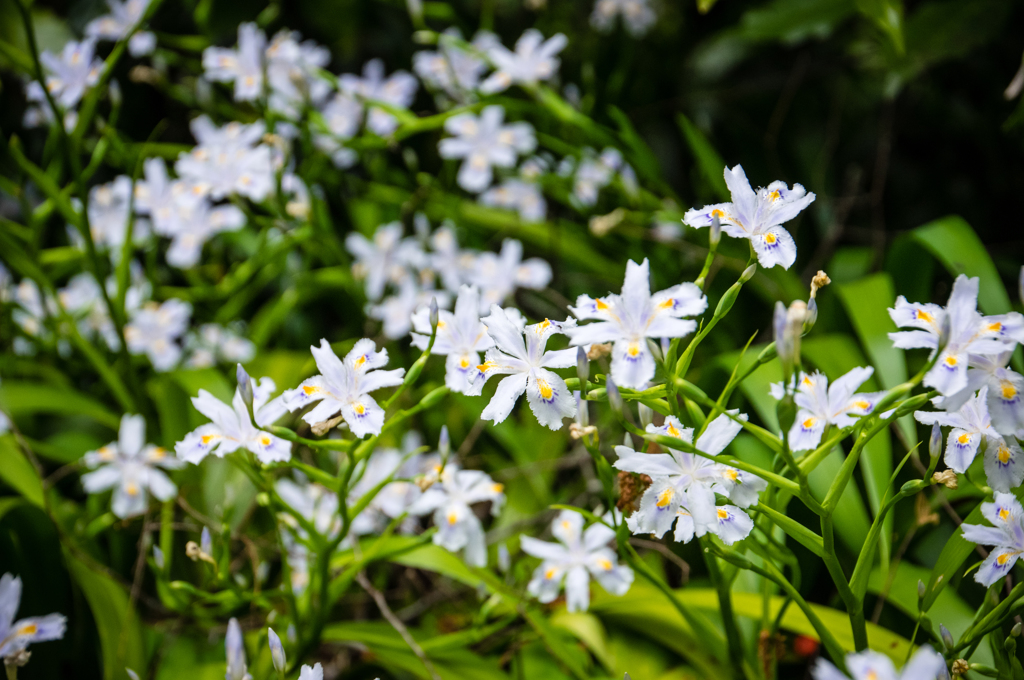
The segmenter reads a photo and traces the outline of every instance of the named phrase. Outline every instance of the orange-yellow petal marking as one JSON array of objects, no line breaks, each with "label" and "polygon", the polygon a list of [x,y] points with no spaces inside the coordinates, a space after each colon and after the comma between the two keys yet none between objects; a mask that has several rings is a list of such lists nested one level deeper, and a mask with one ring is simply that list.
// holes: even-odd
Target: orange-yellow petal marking
[{"label": "orange-yellow petal marking", "polygon": [[657,508],[664,508],[670,504],[674,495],[672,488],[667,488],[659,494],[656,504]]}]

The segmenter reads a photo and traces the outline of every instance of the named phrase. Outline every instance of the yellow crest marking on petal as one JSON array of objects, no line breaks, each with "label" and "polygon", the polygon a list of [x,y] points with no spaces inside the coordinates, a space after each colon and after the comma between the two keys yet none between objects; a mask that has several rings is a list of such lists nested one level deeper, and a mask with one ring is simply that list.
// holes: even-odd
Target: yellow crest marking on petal
[{"label": "yellow crest marking on petal", "polygon": [[675,298],[669,298],[659,304],[659,307],[664,309],[671,308],[675,306]]},{"label": "yellow crest marking on petal", "polygon": [[37,624],[33,623],[27,623],[20,627],[17,632],[18,636],[34,635],[38,630]]},{"label": "yellow crest marking on petal", "polygon": [[958,443],[965,445],[970,441],[971,437],[969,433],[964,433],[957,438]]},{"label": "yellow crest marking on petal", "polygon": [[998,517],[999,515],[1000,520],[1007,521],[1010,515],[1009,510],[1005,508],[1001,508],[998,512]]},{"label": "yellow crest marking on petal", "polygon": [[1011,457],[1011,453],[1009,449],[1004,445],[1000,445],[997,451],[997,455],[998,459],[1001,464],[1005,465],[1009,462]]},{"label": "yellow crest marking on petal", "polygon": [[635,342],[631,342],[627,349],[627,353],[630,357],[634,357],[634,358],[638,356],[641,350],[639,344]]},{"label": "yellow crest marking on petal", "polygon": [[612,568],[612,563],[607,559],[600,559],[597,564],[602,570],[606,571],[610,571]]},{"label": "yellow crest marking on petal", "polygon": [[674,437],[679,437],[681,434],[680,430],[670,423],[667,426],[666,432],[670,435]]},{"label": "yellow crest marking on petal", "polygon": [[557,569],[553,568],[550,568],[545,571],[544,576],[546,580],[550,580],[554,578],[557,573]]},{"label": "yellow crest marking on petal", "polygon": [[464,369],[468,368],[470,364],[469,358],[464,356],[460,361],[460,366],[463,370]]},{"label": "yellow crest marking on petal", "polygon": [[774,202],[780,198],[780,193],[778,190],[774,190],[776,191],[773,191],[768,194],[768,198]]},{"label": "yellow crest marking on petal", "polygon": [[364,354],[357,358],[354,363],[356,368],[358,368],[365,364],[367,360],[367,356]]},{"label": "yellow crest marking on petal", "polygon": [[718,508],[717,510],[717,514],[719,519],[726,519],[730,516],[727,510],[723,508]]},{"label": "yellow crest marking on petal", "polygon": [[495,493],[502,493],[504,488],[504,485],[500,483],[496,483],[492,485],[492,492]]},{"label": "yellow crest marking on petal", "polygon": [[858,408],[862,410],[866,410],[870,408],[870,403],[865,400],[859,400],[853,404]]},{"label": "yellow crest marking on petal", "polygon": [[537,379],[536,383],[539,390],[541,396],[544,400],[548,400],[552,399],[553,395],[553,390],[548,383],[548,382],[542,379]]},{"label": "yellow crest marking on petal", "polygon": [[497,367],[497,363],[490,361],[484,363],[477,366],[477,369],[482,372],[487,372],[487,371]]},{"label": "yellow crest marking on petal", "polygon": [[816,422],[815,418],[811,417],[802,422],[802,427],[805,429],[810,429],[814,426]]},{"label": "yellow crest marking on petal", "polygon": [[770,245],[774,245],[777,241],[777,237],[773,233],[769,232],[764,235],[764,240],[766,244]]},{"label": "yellow crest marking on petal", "polygon": [[447,517],[447,521],[450,525],[454,525],[458,520],[458,515],[454,512],[450,512]]},{"label": "yellow crest marking on petal", "polygon": [[356,403],[353,407],[356,414],[360,416],[364,415],[366,410],[365,406],[361,403]]},{"label": "yellow crest marking on petal", "polygon": [[595,306],[598,311],[607,311],[611,307],[606,303],[602,299],[598,298],[599,299],[595,299]]},{"label": "yellow crest marking on petal", "polygon": [[730,480],[735,482],[738,478],[738,472],[733,469],[728,469],[724,471],[724,476]]},{"label": "yellow crest marking on petal", "polygon": [[1008,381],[1001,381],[1001,393],[1002,399],[1008,401],[1014,399],[1017,395],[1018,391],[1014,385]]},{"label": "yellow crest marking on petal", "polygon": [[320,388],[316,386],[312,385],[307,385],[302,387],[303,392],[308,396],[318,392]]},{"label": "yellow crest marking on petal", "polygon": [[125,490],[129,495],[134,496],[138,495],[139,491],[139,487],[134,482],[130,482],[126,485]]},{"label": "yellow crest marking on petal", "polygon": [[953,367],[957,366],[958,362],[957,357],[951,355],[946,357],[945,362],[948,366]]},{"label": "yellow crest marking on petal", "polygon": [[726,216],[725,212],[720,209],[715,209],[711,211],[711,218],[717,217],[721,220]]},{"label": "yellow crest marking on petal", "polygon": [[1001,332],[1003,327],[1002,323],[999,322],[995,322],[988,325],[987,328],[988,331],[997,333]]},{"label": "yellow crest marking on petal", "polygon": [[658,508],[664,508],[670,504],[674,495],[674,492],[672,488],[667,488],[659,494],[656,504]]},{"label": "yellow crest marking on petal", "polygon": [[1003,553],[997,556],[997,562],[1000,566],[1004,566],[1009,560],[1012,554],[1008,553]]},{"label": "yellow crest marking on petal", "polygon": [[930,323],[934,322],[934,317],[923,309],[916,309],[915,312],[915,318],[925,322]]},{"label": "yellow crest marking on petal", "polygon": [[271,444],[271,440],[269,436],[268,435],[264,435],[260,437],[260,444],[265,447],[269,446]]}]

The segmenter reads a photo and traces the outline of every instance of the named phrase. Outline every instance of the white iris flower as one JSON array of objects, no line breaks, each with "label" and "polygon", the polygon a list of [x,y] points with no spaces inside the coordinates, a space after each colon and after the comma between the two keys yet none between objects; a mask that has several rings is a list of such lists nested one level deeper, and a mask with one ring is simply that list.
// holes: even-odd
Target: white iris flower
[{"label": "white iris flower", "polygon": [[508,168],[515,166],[518,156],[531,153],[537,147],[533,127],[528,123],[520,122],[503,125],[505,110],[496,104],[483,109],[479,117],[472,113],[463,113],[447,119],[444,125],[446,132],[454,136],[439,141],[439,154],[446,159],[464,159],[457,177],[459,185],[467,191],[478,193],[490,186],[493,178],[492,167]]},{"label": "white iris flower", "polygon": [[613,342],[611,374],[616,386],[640,390],[655,376],[655,360],[647,345],[647,338],[673,338],[686,336],[696,330],[696,322],[679,317],[699,315],[707,308],[707,301],[700,289],[694,283],[683,283],[651,295],[648,259],[639,264],[628,261],[621,295],[612,294],[596,299],[586,295],[579,296],[575,307],[569,307],[578,320],[597,320],[599,322],[568,329],[572,344],[577,346]]},{"label": "white iris flower", "polygon": [[266,45],[266,35],[253,22],[239,24],[237,36],[237,49],[209,47],[204,50],[202,59],[205,77],[213,82],[234,82],[234,97],[236,101],[251,101],[259,98],[263,90],[263,55]]},{"label": "white iris flower", "polygon": [[622,596],[628,591],[634,579],[634,573],[628,566],[619,566],[616,553],[607,545],[616,539],[614,530],[602,523],[595,523],[583,531],[584,517],[576,511],[564,510],[552,521],[552,533],[559,543],[546,542],[526,536],[520,536],[520,545],[525,553],[543,560],[534,572],[527,591],[543,603],[552,602],[558,595],[564,582],[568,612],[587,611],[590,599],[590,576],[594,577],[606,591],[613,595]]},{"label": "white iris flower", "polygon": [[992,426],[987,405],[989,386],[983,386],[976,396],[968,399],[957,412],[915,412],[915,419],[926,425],[938,424],[953,427],[948,436],[944,459],[947,467],[962,475],[970,466],[978,452],[983,440],[987,443],[984,464],[989,484],[995,490],[1006,492],[1022,483],[1024,479],[1024,454],[1014,439],[1008,436],[1004,438]]},{"label": "white iris flower", "polygon": [[[753,527],[753,522],[741,508],[756,504],[758,494],[768,486],[762,479],[698,455],[669,449],[667,454],[639,453],[626,446],[616,446],[619,459],[613,464],[617,469],[651,476],[652,483],[641,499],[640,509],[627,519],[627,525],[636,534],[652,533],[659,537],[675,525],[674,535],[676,542],[689,542],[693,537],[713,533],[729,546],[746,537]],[[741,425],[723,413],[710,423],[695,444],[695,448],[707,454],[716,455],[725,449],[741,429]],[[647,432],[692,441],[693,430],[682,426],[676,417],[669,416],[662,427],[648,425]],[[716,506],[715,493],[728,497],[738,505]]]},{"label": "white iris flower", "polygon": [[719,219],[723,232],[734,238],[749,239],[761,265],[767,268],[780,265],[787,270],[796,260],[796,246],[792,236],[781,225],[793,219],[815,200],[815,194],[807,192],[801,184],[795,184],[791,190],[784,182],[776,181],[754,192],[741,166],[737,165],[733,169],[726,168],[724,172],[725,181],[732,195],[732,202],[709,205],[702,208],[689,210],[684,217],[684,222],[693,228],[710,227],[715,216]]},{"label": "white iris flower", "polygon": [[488,48],[488,55],[497,70],[481,84],[480,91],[486,94],[501,92],[514,84],[533,85],[553,77],[556,73],[560,63],[557,56],[565,47],[568,41],[565,35],[560,33],[545,41],[541,32],[532,28],[526,30],[518,40],[514,52],[497,43]]},{"label": "white iris flower", "polygon": [[486,541],[482,525],[470,506],[482,502],[491,502],[491,515],[498,516],[505,501],[502,484],[497,483],[485,472],[474,470],[457,470],[446,467],[440,476],[440,481],[429,488],[407,509],[410,514],[423,515],[433,512],[434,525],[438,528],[433,537],[434,543],[452,552],[463,550],[466,562],[472,566],[485,567],[487,562]]},{"label": "white iris flower", "polygon": [[190,152],[181,154],[174,166],[179,176],[216,201],[237,194],[258,202],[262,201],[276,189],[272,154],[269,146],[259,143],[266,131],[265,124],[261,121],[246,125],[234,121],[218,128],[207,116],[203,115],[191,120],[190,129],[198,144]]},{"label": "white iris flower", "polygon": [[498,305],[493,305],[489,316],[482,319],[496,346],[487,350],[485,362],[478,366],[481,375],[468,393],[478,395],[489,378],[494,375],[507,375],[498,385],[493,397],[481,414],[482,420],[491,420],[496,424],[504,422],[520,396],[525,392],[532,410],[540,423],[554,430],[561,428],[563,418],[573,418],[576,414],[576,404],[563,379],[549,369],[576,366],[577,350],[572,348],[558,351],[545,351],[547,341],[554,333],[564,333],[567,328],[575,325],[575,320],[560,323],[547,320],[528,326],[523,331]]},{"label": "white iris flower", "polygon": [[0,658],[6,658],[26,649],[32,643],[62,639],[66,629],[66,617],[56,613],[38,617],[28,617],[15,621],[14,618],[19,607],[22,589],[21,579],[6,572],[0,579]]},{"label": "white iris flower", "polygon": [[1015,434],[1019,437],[1024,436],[1024,400],[1021,395],[1024,385],[1024,377],[1007,367],[1013,351],[1006,351],[996,355],[987,356],[977,355],[969,355],[968,383],[967,387],[947,397],[936,397],[932,402],[938,407],[948,411],[956,411],[982,387],[988,387],[987,407],[992,421],[992,426],[999,432],[1005,434]]},{"label": "white iris flower", "polygon": [[1013,349],[1016,343],[1024,339],[1024,318],[1018,313],[984,317],[977,312],[979,280],[961,274],[956,278],[946,308],[934,304],[908,303],[903,296],[898,296],[894,308],[889,309],[890,316],[898,327],[911,327],[917,330],[890,333],[889,337],[898,349],[925,348],[938,350],[943,327],[948,324],[948,341],[937,361],[924,378],[924,384],[935,389],[944,396],[952,395],[968,386],[968,367],[970,355],[992,356]]},{"label": "white iris flower", "polygon": [[387,283],[398,284],[409,277],[409,268],[423,265],[425,258],[422,249],[415,239],[402,237],[403,230],[401,222],[391,222],[377,228],[371,240],[358,233],[351,233],[346,237],[345,246],[356,259],[352,269],[357,278],[365,278],[366,295],[370,300],[375,301],[381,298]]},{"label": "white iris flower", "polygon": [[255,417],[255,425],[240,393],[237,388],[230,406],[221,401],[205,390],[199,390],[198,396],[192,399],[192,403],[199,412],[209,418],[212,422],[199,427],[175,445],[176,455],[182,460],[197,464],[211,452],[220,458],[241,448],[249,449],[264,465],[291,459],[291,443],[261,429],[271,425],[284,413],[283,396],[267,400],[274,387],[273,382],[264,377],[259,383],[253,380],[253,409]]},{"label": "white iris flower", "polygon": [[376,371],[387,364],[388,354],[386,350],[376,351],[375,343],[369,339],[359,340],[342,362],[325,339],[321,339],[321,347],[310,347],[321,374],[302,382],[298,388],[285,392],[284,398],[289,410],[294,411],[319,401],[318,405],[302,417],[309,424],[327,421],[339,412],[355,436],[359,438],[380,433],[384,420],[384,411],[369,393],[382,388],[401,385],[405,368],[383,371]]},{"label": "white iris flower", "polygon": [[546,216],[547,205],[540,188],[537,184],[521,179],[511,178],[505,180],[499,185],[490,188],[481,195],[479,200],[482,205],[509,209],[517,212],[522,220],[526,222],[543,222]]},{"label": "white iris flower", "polygon": [[651,0],[597,0],[590,18],[591,26],[596,30],[605,34],[612,30],[616,18],[621,15],[624,26],[632,37],[639,38],[643,37],[657,21],[657,16],[651,5]]},{"label": "white iris flower", "polygon": [[240,627],[236,618],[230,618],[225,638],[225,646],[227,665],[225,680],[252,680],[252,676],[248,673],[247,668],[244,641]]},{"label": "white iris flower", "polygon": [[[901,672],[897,672],[892,661],[888,656],[872,650],[848,654],[845,660],[854,680],[941,680],[947,677],[946,660],[929,646],[925,645],[918,649],[910,660],[903,668]],[[848,680],[847,676],[826,660],[820,658],[812,670],[813,680]]]},{"label": "white iris flower", "polygon": [[[874,369],[870,367],[858,367],[839,378],[829,386],[827,378],[821,372],[810,375],[801,374],[798,378],[794,399],[799,409],[794,423],[789,433],[789,445],[792,451],[810,450],[817,447],[827,425],[832,424],[841,429],[854,424],[858,418],[871,414],[875,404],[884,396],[884,392],[854,394],[858,388],[872,376]],[[782,383],[771,384],[771,395],[778,400],[786,396]]]},{"label": "white iris flower", "polygon": [[140,415],[125,415],[121,418],[118,441],[85,454],[84,461],[87,466],[96,470],[81,477],[86,493],[95,494],[116,487],[112,501],[112,511],[117,517],[124,518],[142,514],[148,506],[147,491],[162,502],[174,498],[178,487],[158,468],[175,469],[183,466],[182,462],[168,455],[166,449],[145,443],[145,419]]},{"label": "white iris flower", "polygon": [[483,252],[478,255],[469,275],[469,281],[481,289],[481,312],[489,310],[491,306],[504,304],[513,294],[517,288],[523,288],[539,290],[547,286],[552,277],[551,267],[547,262],[539,258],[522,259],[523,249],[520,241],[513,239],[504,239],[500,254],[489,252]]},{"label": "white iris flower", "polygon": [[[118,41],[126,37],[142,20],[152,0],[106,0],[111,12],[89,22],[85,28],[85,35],[100,40]],[[133,57],[141,57],[152,53],[156,45],[156,37],[154,33],[140,30],[135,33],[128,42],[128,50]]]},{"label": "white iris flower", "polygon": [[385,79],[383,62],[379,59],[372,59],[364,65],[362,78],[351,74],[344,74],[337,80],[342,91],[372,104],[367,115],[367,128],[381,137],[389,135],[397,128],[398,122],[396,118],[382,109],[372,106],[373,101],[379,101],[399,109],[407,109],[412,102],[418,87],[416,77],[404,71],[397,71]]},{"label": "white iris flower", "polygon": [[[471,391],[475,382],[483,377],[477,367],[480,363],[480,353],[494,346],[494,342],[487,332],[487,328],[481,321],[479,315],[479,291],[473,286],[463,285],[459,290],[454,313],[440,309],[436,337],[431,353],[446,356],[446,385],[453,391],[466,394]],[[432,328],[429,321],[429,309],[422,308],[413,315],[412,322],[415,331],[412,336],[412,344],[421,349],[427,349]]]},{"label": "white iris flower", "polygon": [[177,341],[187,331],[192,309],[189,303],[173,298],[160,304],[153,302],[146,303],[133,314],[128,324],[124,328],[124,334],[128,349],[131,354],[147,354],[155,370],[162,372],[170,370],[177,365],[181,357],[182,349]]},{"label": "white iris flower", "polygon": [[990,586],[1004,576],[1008,574],[1024,550],[1024,510],[1014,494],[997,492],[993,503],[982,503],[981,510],[983,515],[993,526],[962,524],[964,539],[980,545],[995,546],[974,575],[975,580],[986,587]]}]

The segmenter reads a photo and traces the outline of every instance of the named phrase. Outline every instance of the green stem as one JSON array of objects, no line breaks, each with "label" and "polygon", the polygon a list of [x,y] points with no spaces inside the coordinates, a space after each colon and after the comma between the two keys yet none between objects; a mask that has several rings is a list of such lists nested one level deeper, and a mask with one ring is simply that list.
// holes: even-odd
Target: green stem
[{"label": "green stem", "polygon": [[725,630],[729,660],[732,666],[734,675],[738,678],[744,677],[743,667],[744,651],[743,643],[737,624],[731,598],[730,585],[723,577],[717,561],[717,557],[705,548],[706,544],[711,542],[709,538],[703,537],[697,540],[702,550],[711,581],[716,590],[719,603],[719,607]]},{"label": "green stem", "polygon": [[867,648],[867,634],[863,603],[863,599],[856,597],[849,585],[836,554],[833,524],[830,513],[821,518],[823,546],[823,553],[822,558],[837,588],[839,594],[847,609],[856,650],[861,651]]}]

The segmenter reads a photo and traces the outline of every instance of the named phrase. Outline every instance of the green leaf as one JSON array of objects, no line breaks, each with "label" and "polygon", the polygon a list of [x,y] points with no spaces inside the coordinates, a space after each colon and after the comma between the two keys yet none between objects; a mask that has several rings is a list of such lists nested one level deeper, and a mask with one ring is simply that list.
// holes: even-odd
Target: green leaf
[{"label": "green leaf", "polygon": [[[956,530],[948,539],[933,568],[927,582],[926,593],[922,603],[922,610],[928,611],[974,549],[974,544],[963,538],[961,531]],[[978,524],[982,523],[981,507],[979,503],[964,519],[962,523],[973,524]]]},{"label": "green leaf", "polygon": [[792,45],[810,38],[824,39],[833,31],[835,27],[854,13],[855,7],[853,0],[774,0],[746,11],[741,19],[741,36],[752,42],[779,41]]},{"label": "green leaf", "polygon": [[7,434],[0,437],[0,480],[7,484],[29,501],[41,508],[44,504],[44,499],[42,482],[34,466],[23,454],[12,435]]},{"label": "green leaf", "polygon": [[582,612],[570,613],[566,610],[559,610],[550,619],[551,625],[565,630],[581,641],[610,673],[615,671],[615,660],[609,648],[606,632],[603,625],[598,617],[588,612]]},{"label": "green leaf", "polygon": [[683,113],[677,115],[677,122],[689,147],[695,158],[698,170],[710,187],[718,200],[725,201],[729,200],[731,196],[724,179],[725,162],[704,135]]},{"label": "green leaf", "polygon": [[116,431],[120,422],[120,417],[109,410],[95,399],[67,387],[58,387],[46,384],[4,380],[0,387],[0,401],[5,411],[13,417],[38,414],[51,414],[88,417]]},{"label": "green leaf", "polygon": [[1009,297],[989,253],[972,227],[960,216],[948,216],[919,227],[911,232],[912,238],[934,256],[954,276],[962,273],[968,276],[980,278],[978,302],[981,310],[989,315],[1008,312],[1011,308]]},{"label": "green leaf", "polygon": [[905,43],[903,33],[903,8],[901,0],[856,0],[857,9],[887,35],[892,43],[897,53],[902,54],[905,50]]},{"label": "green leaf", "polygon": [[121,680],[124,676],[124,668],[131,668],[143,675],[146,664],[141,625],[126,593],[119,584],[106,575],[94,570],[65,549],[64,554],[68,570],[81,589],[92,612],[99,636],[101,645],[105,680]]},{"label": "green leaf", "polygon": [[458,556],[436,545],[429,544],[401,554],[391,559],[390,561],[406,566],[435,572],[449,577],[473,588],[477,587],[483,582]]}]

